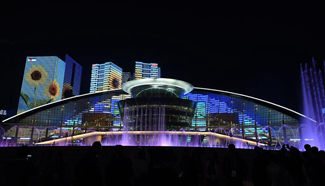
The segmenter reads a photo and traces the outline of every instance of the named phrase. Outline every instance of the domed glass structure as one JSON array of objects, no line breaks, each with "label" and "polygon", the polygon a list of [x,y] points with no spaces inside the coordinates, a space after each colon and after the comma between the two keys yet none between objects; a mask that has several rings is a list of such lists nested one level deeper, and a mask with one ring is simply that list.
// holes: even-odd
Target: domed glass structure
[{"label": "domed glass structure", "polygon": [[183,81],[164,78],[160,78],[156,79],[143,79],[130,81],[124,84],[122,88],[124,91],[131,94],[132,98],[119,101],[118,104],[125,130],[135,130],[148,131],[146,130],[161,131],[173,129],[178,130],[185,127],[190,127],[192,119],[194,115],[195,107],[195,102],[187,99],[182,99],[184,95],[190,92],[193,88],[191,85]]},{"label": "domed glass structure", "polygon": [[[154,136],[158,133],[165,134],[165,139],[179,141],[179,147],[188,144],[193,144],[193,140],[198,141],[199,146],[217,146],[238,141],[245,145],[261,144],[276,147],[286,143],[296,146],[300,141],[300,120],[305,119],[315,121],[295,111],[268,101],[237,93],[214,89],[195,87],[183,81],[163,78],[158,79],[146,79],[128,82],[124,84],[123,89],[104,91],[76,96],[37,107],[4,120],[1,125],[2,129],[2,145],[15,144],[49,144],[56,140],[60,140],[66,143],[83,143],[91,138],[93,140],[99,138],[103,141],[112,140],[116,142],[106,144],[122,144],[125,140],[130,145],[143,145],[140,134]],[[154,144],[152,140],[146,144]],[[131,134],[128,136],[122,135],[126,133]],[[166,143],[173,146],[173,143]]]}]

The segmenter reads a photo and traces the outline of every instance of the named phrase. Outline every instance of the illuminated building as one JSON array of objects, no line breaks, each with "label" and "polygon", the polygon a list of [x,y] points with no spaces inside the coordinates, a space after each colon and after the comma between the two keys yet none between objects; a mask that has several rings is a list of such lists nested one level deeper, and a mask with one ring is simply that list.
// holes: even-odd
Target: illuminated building
[{"label": "illuminated building", "polygon": [[[185,99],[188,99],[196,102],[196,107],[194,115],[192,122],[192,127],[196,127],[194,128],[201,127],[206,127],[206,117],[208,101],[208,97],[207,95],[197,94],[192,94],[190,93],[185,96]],[[204,130],[205,130],[205,128],[201,128]]]},{"label": "illuminated building", "polygon": [[178,129],[189,127],[193,118],[195,107],[195,102],[190,100],[182,99],[184,95],[193,90],[193,86],[186,82],[178,80],[163,78],[148,78],[144,79],[129,81],[123,85],[123,90],[132,95],[132,98],[122,100],[118,102],[121,118],[126,128],[132,128],[132,130],[144,130],[159,131],[167,129]]},{"label": "illuminated building", "polygon": [[19,102],[18,107],[18,113],[20,113],[38,106],[55,101],[60,100],[62,96],[62,92],[64,81],[64,77],[66,66],[65,62],[59,58],[55,56],[27,56],[26,61]]},{"label": "illuminated building", "polygon": [[93,64],[92,67],[91,77],[90,90],[91,93],[99,91],[121,89],[122,81],[122,70],[123,69],[111,62],[107,62],[103,64]]},{"label": "illuminated building", "polygon": [[131,95],[129,94],[123,94],[116,96],[112,96],[111,101],[111,112],[114,116],[113,124],[114,126],[118,126],[121,127],[122,125],[122,123],[120,113],[118,106],[118,102],[125,99],[131,98]]},{"label": "illuminated building", "polygon": [[[65,59],[66,67],[64,77],[64,84],[65,84],[71,87],[64,87],[64,91],[66,91],[67,92],[63,92],[62,98],[66,98],[74,95],[78,95],[80,94],[80,90],[82,73],[82,66],[78,63],[72,58],[67,54],[65,55]],[[71,91],[67,88],[72,88],[71,92],[68,91]]]},{"label": "illuminated building", "polygon": [[[14,116],[4,120],[1,125],[5,132],[2,139],[10,139],[22,144],[50,138],[56,138],[65,134],[78,134],[95,135],[100,134],[104,138],[111,138],[124,140],[129,139],[120,135],[126,129],[135,136],[127,136],[140,143],[141,139],[137,134],[148,134],[150,138],[155,135],[168,133],[165,139],[175,139],[183,143],[196,139],[203,143],[218,142],[219,136],[225,139],[237,139],[249,144],[261,144],[278,147],[285,143],[296,146],[300,141],[300,132],[299,127],[302,120],[316,121],[302,114],[295,111],[268,101],[242,94],[214,89],[194,87],[182,81],[164,78],[145,79],[130,81],[124,84],[122,89],[97,92],[77,96],[40,106],[32,110]],[[97,131],[97,133],[88,133],[88,131]],[[132,94],[132,99],[125,92]],[[162,125],[152,125],[157,123]],[[115,134],[120,134],[117,138]],[[164,131],[159,133],[160,129]],[[180,132],[183,136],[178,135]]]},{"label": "illuminated building", "polygon": [[136,61],[135,64],[135,80],[147,78],[160,78],[161,76],[160,68],[159,68],[157,63],[147,63]]}]

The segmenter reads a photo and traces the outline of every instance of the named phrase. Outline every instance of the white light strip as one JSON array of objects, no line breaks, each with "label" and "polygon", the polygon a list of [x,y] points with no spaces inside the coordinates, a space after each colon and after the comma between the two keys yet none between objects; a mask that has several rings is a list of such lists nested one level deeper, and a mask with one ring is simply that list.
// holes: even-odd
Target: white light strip
[{"label": "white light strip", "polygon": [[77,98],[86,96],[90,95],[99,94],[101,93],[114,91],[123,90],[121,89],[113,89],[115,90],[110,90],[98,91],[94,93],[88,93],[80,95],[78,95],[71,97],[63,99],[62,99],[52,102],[42,105],[33,108],[25,111],[21,113],[17,114],[2,121],[3,122],[5,122],[9,120],[19,116],[23,114],[27,113],[40,108],[45,107],[52,104],[58,103],[63,101],[67,101],[68,100]]},{"label": "white light strip", "polygon": [[131,90],[135,87],[146,85],[164,85],[177,87],[185,91],[185,94],[190,92],[191,90],[192,92],[193,86],[185,81],[167,78],[145,78],[147,79],[142,79],[129,81],[123,84],[122,89],[126,92],[131,94]]},{"label": "white light strip", "polygon": [[[217,133],[207,132],[201,132],[181,131],[114,131],[106,132],[94,131],[96,132],[85,133],[87,134],[82,134],[74,136],[57,139],[36,143],[36,145],[48,145],[57,144],[61,142],[66,142],[77,139],[84,138],[97,135],[122,135],[123,133],[132,134],[159,134],[163,133],[166,134],[185,135],[206,135],[215,136],[221,138],[225,138],[231,140],[236,140],[241,141],[247,143],[251,145],[255,145],[258,143],[257,142],[240,138],[236,137],[232,137],[225,135]],[[267,146],[267,144],[261,143],[259,142],[258,144],[263,146]]]},{"label": "white light strip", "polygon": [[22,137],[19,139],[24,140],[30,140],[30,138],[28,137]]},{"label": "white light strip", "polygon": [[[222,90],[214,89],[199,87],[194,87],[194,89],[201,90],[205,90],[209,91],[225,93],[235,95],[252,99],[256,100],[279,107],[294,113],[298,115],[308,119],[316,123],[317,121],[311,118],[293,110],[277,104],[261,99],[254,97],[238,93],[227,91]],[[79,98],[77,97],[82,97],[90,95],[98,94],[106,92],[119,91],[123,89],[116,89],[114,90],[108,90],[100,91],[93,93],[88,93],[80,95],[78,95],[64,99],[59,100],[46,104],[33,108],[18,114],[8,118],[2,121],[3,122],[7,122],[7,121],[17,117],[24,114],[40,108],[45,107],[49,105],[72,99]],[[168,79],[166,78],[159,78],[162,79]],[[179,80],[178,80],[176,81],[181,81]]]},{"label": "white light strip", "polygon": [[194,87],[194,89],[201,90],[205,90],[217,92],[225,93],[239,96],[248,98],[263,102],[269,104],[286,110],[291,112],[308,119],[316,123],[317,121],[311,118],[300,113],[286,107],[270,102],[265,100],[250,96],[238,93],[227,91],[215,89],[206,88],[198,87]]}]

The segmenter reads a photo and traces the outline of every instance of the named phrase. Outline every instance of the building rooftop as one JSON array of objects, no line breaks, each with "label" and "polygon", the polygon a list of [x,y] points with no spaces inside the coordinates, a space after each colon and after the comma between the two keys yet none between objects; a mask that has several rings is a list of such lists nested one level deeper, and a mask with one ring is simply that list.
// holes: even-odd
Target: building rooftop
[{"label": "building rooftop", "polygon": [[126,82],[122,87],[122,89],[126,92],[130,94],[134,97],[136,97],[143,92],[147,90],[158,89],[167,91],[175,93],[177,97],[179,97],[184,94],[186,94],[192,91],[193,87],[192,85],[184,81],[174,79],[164,78],[148,78],[146,79],[134,80]]}]

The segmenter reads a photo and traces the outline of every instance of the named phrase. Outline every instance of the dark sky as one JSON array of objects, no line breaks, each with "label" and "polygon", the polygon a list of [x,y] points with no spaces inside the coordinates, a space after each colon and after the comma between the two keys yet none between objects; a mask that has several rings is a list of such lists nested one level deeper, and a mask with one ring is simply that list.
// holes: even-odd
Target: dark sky
[{"label": "dark sky", "polygon": [[303,62],[309,62],[313,56],[320,61],[325,59],[325,12],[320,5],[306,4],[266,4],[262,5],[238,4],[199,4],[200,1],[175,4],[142,4],[124,1],[103,4],[95,1],[54,4],[49,3],[24,1],[12,3],[1,7],[0,16],[0,55],[1,59],[0,76],[2,81],[0,103],[1,108],[16,108],[18,103],[26,56],[50,55],[63,57],[66,52],[83,66],[82,93],[88,92],[90,79],[90,68],[92,63],[101,63],[107,61],[113,61],[125,71],[134,71],[134,61],[157,62],[162,70],[162,76],[184,80],[189,82],[196,86],[227,90],[250,95],[280,104],[296,110],[300,110],[301,95],[300,86],[299,64]]}]

